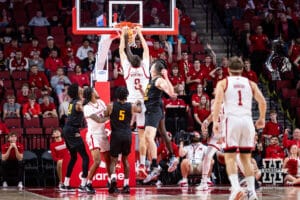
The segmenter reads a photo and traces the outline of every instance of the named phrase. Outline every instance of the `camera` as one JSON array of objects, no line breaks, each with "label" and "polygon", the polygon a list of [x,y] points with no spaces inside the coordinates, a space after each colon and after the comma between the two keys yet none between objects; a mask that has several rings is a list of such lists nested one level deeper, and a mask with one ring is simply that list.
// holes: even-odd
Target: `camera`
[{"label": "camera", "polygon": [[197,132],[196,131],[192,132],[187,132],[183,130],[181,130],[181,131],[177,133],[175,140],[176,144],[180,144],[181,140],[183,142],[184,146],[191,144],[194,141],[200,141],[200,134]]}]

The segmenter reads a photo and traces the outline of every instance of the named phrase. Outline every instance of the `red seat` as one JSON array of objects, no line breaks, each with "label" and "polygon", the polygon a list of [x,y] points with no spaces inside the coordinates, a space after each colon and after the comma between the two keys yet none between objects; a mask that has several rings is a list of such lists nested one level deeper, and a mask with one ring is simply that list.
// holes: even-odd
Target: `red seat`
[{"label": "red seat", "polygon": [[10,128],[10,132],[14,132],[15,133],[19,136],[21,136],[25,133],[24,132],[23,128]]},{"label": "red seat", "polygon": [[57,117],[53,117],[51,118],[43,118],[42,121],[42,126],[45,128],[55,128],[59,127],[59,121]]},{"label": "red seat", "polygon": [[28,72],[26,71],[13,71],[11,75],[14,80],[28,80]]},{"label": "red seat", "polygon": [[57,37],[63,37],[64,39],[64,32],[63,27],[59,26],[55,27],[51,27],[51,35],[55,36],[56,41],[57,39]]},{"label": "red seat", "polygon": [[10,80],[11,74],[10,76],[10,71],[0,71],[0,75],[1,79],[8,80]]},{"label": "red seat", "polygon": [[23,121],[23,127],[26,128],[40,128],[40,122],[39,118],[33,118],[29,120],[25,119]]},{"label": "red seat", "polygon": [[[53,130],[53,128],[46,128],[45,127],[44,132],[46,135],[51,135]],[[55,128],[58,129],[62,132],[62,128],[58,127]]]},{"label": "red seat", "polygon": [[13,85],[11,80],[3,80],[3,84],[4,88],[9,89],[13,89]]},{"label": "red seat", "polygon": [[21,128],[21,119],[19,118],[6,118],[4,121],[4,122],[9,129],[12,128]]},{"label": "red seat", "polygon": [[15,80],[14,83],[14,87],[17,91],[21,89],[24,83],[28,83],[28,81],[26,80]]},{"label": "red seat", "polygon": [[[188,52],[189,50],[189,46],[186,44],[181,44],[181,52],[185,51]],[[178,45],[177,44],[173,47],[175,47],[174,50],[173,54],[174,53],[177,54],[178,52]]]},{"label": "red seat", "polygon": [[43,134],[43,129],[41,128],[27,128],[26,127],[25,132],[27,135],[38,134],[36,135],[40,134]]},{"label": "red seat", "polygon": [[292,97],[297,97],[297,91],[296,89],[282,88],[282,92],[281,92],[283,100],[286,100],[291,98]]},{"label": "red seat", "polygon": [[191,44],[190,46],[190,50],[191,54],[203,54],[204,52],[204,48],[202,44]]},{"label": "red seat", "polygon": [[289,80],[277,80],[275,84],[276,88],[275,88],[277,92],[281,91],[282,88],[291,88],[292,86],[291,81]]},{"label": "red seat", "polygon": [[44,137],[44,135],[40,134],[38,135],[26,135],[24,143],[25,149],[30,150],[49,149],[47,147],[47,142]]},{"label": "red seat", "polygon": [[290,100],[290,106],[289,104],[290,108],[292,108],[293,109],[297,107],[300,107],[300,98],[296,97],[291,97]]}]

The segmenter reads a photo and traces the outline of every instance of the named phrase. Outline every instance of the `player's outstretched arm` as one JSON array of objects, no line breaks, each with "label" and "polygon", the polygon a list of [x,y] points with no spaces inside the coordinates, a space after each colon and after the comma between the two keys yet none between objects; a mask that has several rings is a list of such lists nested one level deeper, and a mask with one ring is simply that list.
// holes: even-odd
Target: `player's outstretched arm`
[{"label": "player's outstretched arm", "polygon": [[252,82],[250,82],[253,93],[254,98],[258,103],[259,113],[259,117],[257,121],[256,122],[256,128],[261,129],[259,128],[264,128],[265,124],[266,108],[266,102],[264,97],[262,93],[258,87],[257,84],[251,81]]},{"label": "player's outstretched arm", "polygon": [[149,60],[150,59],[149,52],[149,48],[145,39],[144,38],[144,37],[141,31],[141,29],[138,25],[138,27],[136,27],[137,35],[139,36],[143,49],[143,58],[141,59],[145,59]]},{"label": "player's outstretched arm", "polygon": [[127,29],[124,27],[123,27],[121,32],[120,39],[119,51],[120,57],[121,65],[124,66],[123,63],[123,62],[126,58],[126,54],[124,48],[125,50],[125,34],[127,33]]},{"label": "player's outstretched arm", "polygon": [[170,81],[168,77],[167,70],[165,69],[164,68],[161,72],[161,73],[163,77],[164,78],[159,78],[157,82],[157,87],[162,90],[166,93],[171,97],[175,97],[177,95],[174,91],[174,88]]}]

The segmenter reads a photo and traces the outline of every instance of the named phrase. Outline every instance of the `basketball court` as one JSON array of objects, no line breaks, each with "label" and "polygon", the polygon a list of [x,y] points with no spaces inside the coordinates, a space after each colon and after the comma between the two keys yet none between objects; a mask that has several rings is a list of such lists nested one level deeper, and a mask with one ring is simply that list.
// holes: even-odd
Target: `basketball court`
[{"label": "basketball court", "polygon": [[[105,200],[116,199],[121,200],[125,199],[136,200],[164,200],[171,199],[175,200],[179,199],[184,200],[227,200],[230,192],[228,186],[222,187],[216,187],[207,191],[199,191],[195,190],[195,187],[184,188],[180,187],[164,187],[158,188],[155,186],[148,186],[144,187],[140,187],[132,188],[130,194],[109,194],[108,189],[104,188],[96,188],[96,195],[88,195],[84,193],[58,192],[58,190],[54,188],[27,188],[23,191],[18,191],[16,188],[10,187],[6,190],[0,188],[0,199],[12,199],[16,200],[27,199],[35,200],[50,199],[73,200],[77,199],[86,200]],[[266,200],[295,200],[300,199],[300,188],[296,187],[262,187],[258,194],[259,199]]]}]

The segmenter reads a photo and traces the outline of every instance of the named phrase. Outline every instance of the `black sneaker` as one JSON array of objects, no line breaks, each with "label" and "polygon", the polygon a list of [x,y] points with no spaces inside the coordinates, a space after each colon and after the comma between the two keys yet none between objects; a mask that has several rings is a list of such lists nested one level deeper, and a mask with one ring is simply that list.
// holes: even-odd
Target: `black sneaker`
[{"label": "black sneaker", "polygon": [[118,193],[117,185],[117,181],[114,177],[111,181],[110,185],[109,190],[108,190],[110,194],[114,193]]},{"label": "black sneaker", "polygon": [[130,194],[130,187],[127,185],[123,187],[122,193],[129,194]]},{"label": "black sneaker", "polygon": [[60,186],[62,187],[59,188],[59,191],[64,192],[75,192],[75,188],[74,188],[70,186],[65,186],[64,184]]},{"label": "black sneaker", "polygon": [[78,189],[78,192],[83,193],[87,192],[86,187],[87,186],[84,186],[80,185]]},{"label": "black sneaker", "polygon": [[91,183],[90,183],[86,185],[85,188],[87,193],[90,194],[95,194],[96,192]]}]

